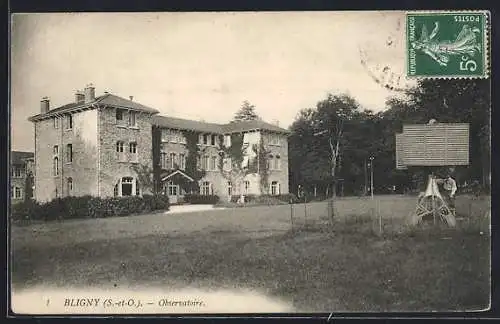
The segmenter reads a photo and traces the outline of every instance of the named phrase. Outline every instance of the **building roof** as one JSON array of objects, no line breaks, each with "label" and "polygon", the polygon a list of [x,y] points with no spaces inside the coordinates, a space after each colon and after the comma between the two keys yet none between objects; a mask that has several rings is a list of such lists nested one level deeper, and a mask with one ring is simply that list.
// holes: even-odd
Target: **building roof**
[{"label": "building roof", "polygon": [[127,99],[111,94],[106,94],[101,97],[98,103],[114,107],[121,107],[145,112],[155,114],[160,112],[155,109],[141,104],[132,100]]},{"label": "building roof", "polygon": [[15,151],[11,151],[11,164],[24,164],[26,159],[32,159],[34,158],[34,154],[33,152]]},{"label": "building roof", "polygon": [[158,126],[167,128],[183,130],[190,130],[208,133],[224,134],[225,133],[243,132],[255,130],[265,130],[287,134],[289,131],[272,124],[270,124],[261,120],[239,121],[226,124],[209,123],[191,120],[157,115],[158,116],[154,116],[153,123]]},{"label": "building roof", "polygon": [[56,108],[50,110],[44,114],[38,114],[33,116],[29,118],[30,121],[34,121],[61,114],[74,111],[83,109],[87,109],[97,104],[106,106],[122,108],[135,110],[153,114],[160,112],[158,110],[151,108],[134,101],[127,99],[108,93],[101,96],[96,97],[95,100],[88,103],[80,103],[72,102]]},{"label": "building roof", "polygon": [[158,115],[153,117],[153,123],[158,126],[167,128],[183,130],[187,130],[198,131],[208,133],[218,133],[222,134],[224,132],[221,124],[209,123],[191,120],[171,117],[161,116]]},{"label": "building roof", "polygon": [[223,125],[223,128],[226,133],[238,132],[242,132],[254,130],[266,130],[276,132],[285,133],[289,133],[289,131],[276,125],[268,123],[262,120],[258,119],[259,120],[237,121],[231,122],[228,124]]},{"label": "building roof", "polygon": [[[260,120],[238,121],[232,122],[225,124],[210,123],[192,120],[163,116],[154,116],[153,123],[158,126],[175,129],[198,131],[208,133],[225,134],[223,133],[245,132],[255,130],[265,130],[287,134],[290,132],[278,126]],[[34,115],[28,119],[31,121],[36,121],[62,114],[72,112],[88,109],[95,105],[101,105],[134,110],[154,114],[160,113],[156,109],[148,107],[132,100],[126,99],[110,93],[105,94],[97,97],[92,102],[86,103],[78,103],[74,102],[49,110],[47,113]]]}]

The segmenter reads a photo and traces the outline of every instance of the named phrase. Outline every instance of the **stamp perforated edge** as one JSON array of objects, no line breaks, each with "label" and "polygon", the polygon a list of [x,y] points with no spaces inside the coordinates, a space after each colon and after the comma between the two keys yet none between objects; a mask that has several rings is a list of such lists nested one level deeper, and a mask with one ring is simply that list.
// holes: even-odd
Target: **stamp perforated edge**
[{"label": "stamp perforated edge", "polygon": [[[406,79],[411,80],[434,79],[484,79],[490,78],[490,54],[491,49],[489,36],[491,31],[491,12],[488,10],[469,10],[465,9],[463,10],[415,10],[405,11],[405,18],[404,22],[405,26],[404,31],[405,45],[405,75]],[[440,75],[418,76],[408,76],[408,65],[406,64],[408,61],[408,49],[407,51],[408,40],[406,36],[407,28],[407,18],[408,14],[452,14],[454,13],[482,13],[485,18],[485,24],[483,33],[484,45],[483,55],[484,63],[484,70],[482,75],[473,76],[461,75]]]}]

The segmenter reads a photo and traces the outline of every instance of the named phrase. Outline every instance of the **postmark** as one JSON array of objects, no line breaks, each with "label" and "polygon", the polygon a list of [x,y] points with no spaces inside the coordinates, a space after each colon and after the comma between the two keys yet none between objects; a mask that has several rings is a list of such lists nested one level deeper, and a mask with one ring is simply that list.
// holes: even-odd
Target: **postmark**
[{"label": "postmark", "polygon": [[483,78],[488,77],[488,11],[451,11],[449,12],[406,12],[406,75],[410,78]]},{"label": "postmark", "polygon": [[365,72],[369,75],[371,79],[382,87],[394,93],[404,93],[415,84],[414,80],[409,80],[406,76],[404,49],[405,45],[404,33],[405,27],[405,12],[397,12],[391,13],[379,12],[379,21],[384,27],[384,33],[377,35],[371,34],[364,41],[360,41],[358,48],[360,62]]}]

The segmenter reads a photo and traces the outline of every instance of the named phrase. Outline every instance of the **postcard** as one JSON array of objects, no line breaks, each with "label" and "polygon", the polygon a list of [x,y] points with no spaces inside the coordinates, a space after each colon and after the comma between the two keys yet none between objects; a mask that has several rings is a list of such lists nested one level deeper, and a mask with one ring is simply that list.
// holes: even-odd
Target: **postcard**
[{"label": "postcard", "polygon": [[386,11],[59,13],[16,13],[11,16],[11,48],[10,255],[11,310],[14,315],[139,315],[262,314],[374,312],[442,312],[485,311],[491,307],[491,157],[490,12],[476,10]]}]

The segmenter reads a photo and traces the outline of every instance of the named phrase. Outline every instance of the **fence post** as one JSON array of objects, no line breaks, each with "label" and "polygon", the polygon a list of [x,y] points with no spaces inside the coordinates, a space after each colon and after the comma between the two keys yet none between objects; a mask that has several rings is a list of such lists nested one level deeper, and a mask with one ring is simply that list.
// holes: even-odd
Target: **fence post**
[{"label": "fence post", "polygon": [[307,224],[307,210],[306,195],[304,195],[304,226],[308,225]]},{"label": "fence post", "polygon": [[382,219],[379,206],[379,201],[377,198],[376,203],[376,212],[378,216],[379,222],[379,230],[381,237],[382,235]]}]

